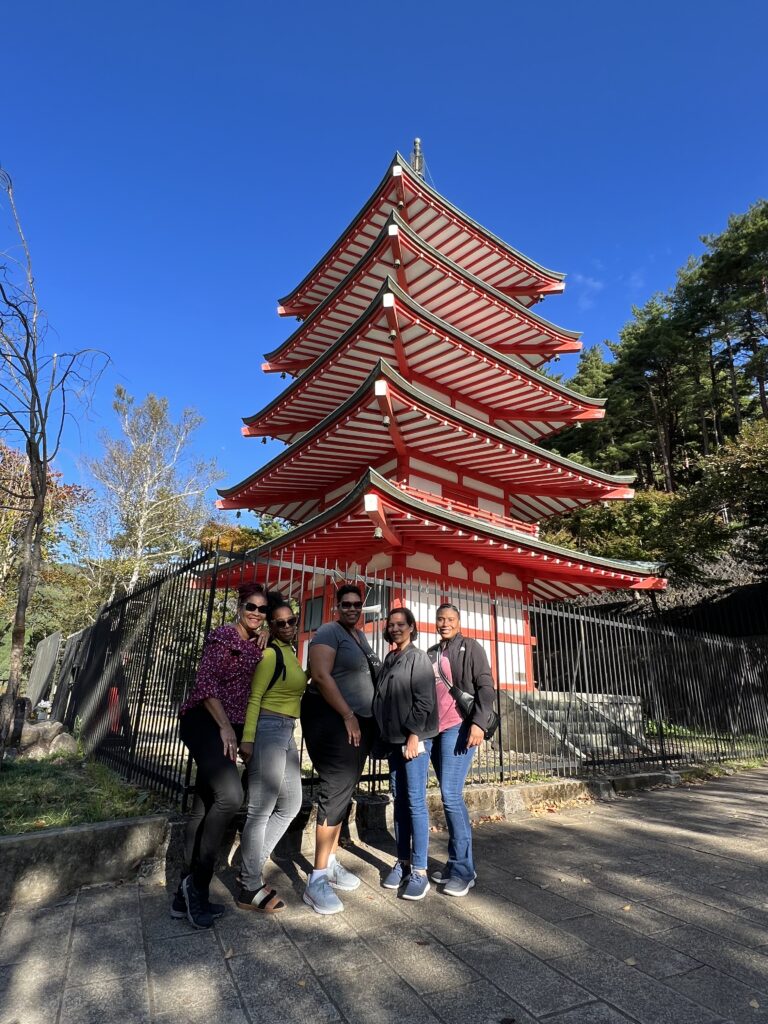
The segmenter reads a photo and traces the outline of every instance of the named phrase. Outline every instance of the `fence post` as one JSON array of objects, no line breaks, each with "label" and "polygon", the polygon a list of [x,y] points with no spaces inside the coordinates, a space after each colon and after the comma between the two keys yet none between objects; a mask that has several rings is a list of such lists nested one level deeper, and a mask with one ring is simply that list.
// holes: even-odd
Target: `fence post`
[{"label": "fence post", "polygon": [[128,758],[127,775],[128,782],[132,779],[135,764],[136,752],[144,709],[147,684],[153,650],[153,645],[156,627],[157,611],[162,581],[154,588],[146,646],[146,650],[142,672],[137,703],[137,711],[133,729],[133,734]]}]

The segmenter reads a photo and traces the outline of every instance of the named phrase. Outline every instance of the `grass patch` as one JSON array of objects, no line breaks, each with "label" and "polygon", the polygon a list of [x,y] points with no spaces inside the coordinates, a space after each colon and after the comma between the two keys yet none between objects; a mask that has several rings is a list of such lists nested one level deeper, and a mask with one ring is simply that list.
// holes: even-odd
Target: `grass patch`
[{"label": "grass patch", "polygon": [[24,761],[5,762],[0,770],[0,835],[20,834],[43,829],[119,819],[150,813],[156,806],[155,798],[147,791],[138,789],[127,783],[105,766],[73,756],[67,757],[56,756],[36,762]]}]

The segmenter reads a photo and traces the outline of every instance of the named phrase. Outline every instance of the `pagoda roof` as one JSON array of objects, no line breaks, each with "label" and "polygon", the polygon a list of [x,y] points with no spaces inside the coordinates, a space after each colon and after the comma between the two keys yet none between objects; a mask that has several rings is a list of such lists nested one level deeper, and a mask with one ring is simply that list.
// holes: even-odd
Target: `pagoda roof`
[{"label": "pagoda roof", "polygon": [[553,433],[570,423],[603,417],[604,399],[588,398],[532,369],[526,362],[499,353],[437,317],[417,303],[390,278],[386,279],[369,307],[341,337],[327,349],[273,401],[255,415],[243,418],[245,436],[269,435],[290,443],[335,409],[361,384],[379,358],[396,365],[403,376],[423,388],[451,392],[455,404],[468,402],[479,415],[505,430],[510,430],[531,441]]},{"label": "pagoda roof", "polygon": [[415,301],[438,317],[494,349],[513,354],[536,367],[558,353],[581,351],[580,333],[558,327],[457,265],[427,243],[396,214],[392,214],[350,271],[282,344],[267,355],[262,369],[297,374],[303,370],[343,334],[368,307],[388,275],[394,275],[398,283]]},{"label": "pagoda roof", "polygon": [[327,296],[366,250],[392,211],[400,211],[404,219],[428,242],[481,279],[501,291],[519,296],[526,306],[543,294],[562,291],[564,274],[545,268],[513,248],[454,206],[421,178],[397,152],[383,179],[347,228],[298,286],[279,302],[284,315],[306,315]]},{"label": "pagoda roof", "polygon": [[431,503],[407,492],[369,468],[341,500],[316,516],[256,550],[254,557],[291,557],[326,567],[349,564],[350,552],[362,564],[380,552],[433,553],[438,557],[466,561],[495,572],[510,572],[527,585],[531,595],[547,600],[575,597],[607,589],[665,589],[666,581],[653,575],[661,567],[652,563],[634,563],[582,554],[542,541],[533,535],[519,533],[507,527]]},{"label": "pagoda roof", "polygon": [[550,453],[442,403],[404,379],[386,363],[380,360],[360,387],[346,401],[266,465],[234,487],[219,490],[221,508],[249,508],[292,521],[302,521],[313,515],[345,486],[350,488],[369,465],[388,473],[397,470],[398,460],[418,459],[433,468],[448,483],[452,476],[460,488],[468,488],[492,499],[505,496],[502,487],[511,492],[510,514],[524,521],[534,521],[598,501],[632,497],[632,476],[613,476],[587,468],[554,453]]}]

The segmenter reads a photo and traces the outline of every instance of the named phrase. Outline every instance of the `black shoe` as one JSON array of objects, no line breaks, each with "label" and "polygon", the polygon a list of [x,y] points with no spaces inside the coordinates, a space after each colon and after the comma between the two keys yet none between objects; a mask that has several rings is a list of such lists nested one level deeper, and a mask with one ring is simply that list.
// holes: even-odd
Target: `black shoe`
[{"label": "black shoe", "polygon": [[189,922],[193,927],[200,929],[207,929],[213,926],[214,919],[208,908],[208,900],[204,899],[195,887],[190,875],[182,882],[182,890],[186,908],[186,915]]},{"label": "black shoe", "polygon": [[[183,919],[187,918],[187,908],[182,888],[183,883],[180,883],[178,888],[173,898],[170,911],[170,917],[173,919]],[[224,905],[209,901],[203,900],[204,905],[214,920],[223,916],[226,909]]]}]

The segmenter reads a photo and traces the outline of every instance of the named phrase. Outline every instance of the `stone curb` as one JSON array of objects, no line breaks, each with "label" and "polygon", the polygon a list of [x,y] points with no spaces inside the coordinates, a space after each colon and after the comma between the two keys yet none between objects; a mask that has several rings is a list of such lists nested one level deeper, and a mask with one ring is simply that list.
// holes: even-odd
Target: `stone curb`
[{"label": "stone curb", "polygon": [[165,882],[165,857],[170,835],[169,819],[164,814],[116,820],[0,837],[0,904],[4,906],[42,901],[48,902],[72,892],[82,885],[116,881],[142,874]]},{"label": "stone curb", "polygon": [[[658,785],[677,786],[683,781],[679,772],[648,772],[597,779],[577,780],[570,779],[512,785],[468,785],[464,793],[471,820],[476,822],[485,819],[509,820],[551,810],[559,810],[596,800],[609,801],[617,799],[618,794],[652,788]],[[391,831],[394,826],[392,802],[387,794],[357,796],[355,811],[355,824],[358,835],[361,840],[369,832]],[[430,788],[427,794],[430,823],[441,828],[446,827],[439,791]]]}]

